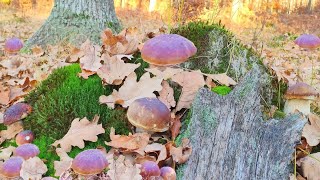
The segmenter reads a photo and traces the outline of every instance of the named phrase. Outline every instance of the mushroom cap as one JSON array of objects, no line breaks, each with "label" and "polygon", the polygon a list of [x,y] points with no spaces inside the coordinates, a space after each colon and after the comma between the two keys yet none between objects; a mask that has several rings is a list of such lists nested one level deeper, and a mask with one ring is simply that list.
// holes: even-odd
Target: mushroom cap
[{"label": "mushroom cap", "polygon": [[36,145],[28,143],[29,144],[24,144],[19,146],[15,149],[13,154],[15,155],[13,156],[19,156],[26,160],[33,157],[37,156],[40,152],[38,147]]},{"label": "mushroom cap", "polygon": [[5,43],[4,49],[6,50],[4,51],[10,54],[14,54],[18,52],[23,46],[23,44],[21,40],[19,38],[13,37],[14,38],[7,39]]},{"label": "mushroom cap", "polygon": [[310,34],[304,34],[302,35],[301,35],[294,41],[299,47],[307,49],[314,49],[319,47],[320,45],[320,38],[314,35]]},{"label": "mushroom cap", "polygon": [[92,175],[100,173],[108,166],[108,162],[105,156],[100,150],[96,149],[91,149],[80,152],[74,159],[73,159],[71,167],[77,174],[84,175]]},{"label": "mushroom cap", "polygon": [[12,157],[10,158],[4,162],[0,168],[0,174],[3,175],[1,176],[9,179],[11,178],[20,177],[20,172],[23,161],[24,160],[20,157]]},{"label": "mushroom cap", "polygon": [[32,131],[30,130],[25,130],[17,134],[16,139],[16,144],[19,145],[25,144],[28,143],[32,143],[34,139],[34,135]]},{"label": "mushroom cap", "polygon": [[127,116],[130,123],[136,127],[147,131],[156,132],[163,132],[169,129],[169,124],[171,119],[170,115],[170,111],[167,107],[166,105],[156,98],[139,98],[141,99],[136,99],[129,107],[127,112]]},{"label": "mushroom cap", "polygon": [[152,161],[145,161],[145,162],[141,164],[141,168],[140,168],[141,170],[140,174],[143,178],[144,179],[150,179],[152,177],[156,177],[160,176],[160,169],[157,163]]},{"label": "mushroom cap", "polygon": [[6,125],[9,125],[22,119],[26,117],[32,111],[32,107],[29,105],[25,103],[16,103],[8,108],[4,113],[3,119],[3,123]]},{"label": "mushroom cap", "polygon": [[175,34],[163,34],[158,36],[157,36],[145,42],[141,51],[141,56],[143,60],[151,64],[159,66],[165,66],[179,64],[185,62],[190,57],[194,55],[197,51],[197,49],[193,43],[189,40],[182,36]]},{"label": "mushroom cap", "polygon": [[160,174],[163,179],[164,180],[176,180],[176,173],[174,169],[168,166],[164,166],[166,167],[162,167],[160,170],[161,174]]},{"label": "mushroom cap", "polygon": [[300,99],[311,100],[315,100],[316,96],[320,95],[319,94],[313,87],[307,84],[302,82],[301,82],[296,83],[296,84],[289,87],[284,96],[287,99]]}]

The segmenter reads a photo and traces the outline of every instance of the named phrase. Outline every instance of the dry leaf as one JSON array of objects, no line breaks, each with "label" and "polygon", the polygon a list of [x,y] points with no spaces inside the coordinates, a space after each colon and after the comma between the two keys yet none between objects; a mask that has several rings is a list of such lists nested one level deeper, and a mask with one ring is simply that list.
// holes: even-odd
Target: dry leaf
[{"label": "dry leaf", "polygon": [[216,87],[216,84],[214,83],[212,78],[208,77],[207,77],[205,81],[205,83],[208,87],[208,88],[212,89],[210,88]]},{"label": "dry leaf", "polygon": [[133,164],[129,159],[129,161],[122,155],[120,155],[120,156],[116,158],[114,157],[109,158],[108,161],[110,164],[108,167],[110,168],[108,172],[107,173],[112,180],[142,180],[142,176],[140,174],[140,165],[136,164]]},{"label": "dry leaf", "polygon": [[156,77],[161,78],[165,80],[167,80],[171,78],[176,74],[181,73],[179,72],[183,72],[183,69],[167,67],[166,66],[164,70],[161,70],[157,67],[153,67],[155,68],[147,68],[145,69],[146,71],[151,73],[156,76]]},{"label": "dry leaf", "polygon": [[82,70],[79,74],[78,72],[78,76],[84,78],[84,79],[88,79],[89,77],[90,76],[96,74],[96,72],[94,72],[82,69]]},{"label": "dry leaf", "polygon": [[173,160],[179,164],[183,164],[184,163],[188,160],[190,155],[191,155],[192,151],[192,149],[189,144],[189,140],[187,139],[183,139],[182,142],[182,146],[178,147],[177,148],[172,145],[169,145],[169,149],[170,155],[172,155]]},{"label": "dry leaf", "polygon": [[176,102],[174,98],[174,92],[173,88],[170,87],[168,82],[167,81],[163,81],[162,84],[163,88],[159,93],[158,99],[165,104],[168,108],[169,109],[176,106]]},{"label": "dry leaf", "polygon": [[313,180],[318,180],[320,176],[320,152],[316,153],[314,153],[299,160],[301,165],[302,171],[302,176],[308,179]]},{"label": "dry leaf", "polygon": [[231,85],[236,85],[237,83],[231,78],[224,73],[220,74],[204,74],[208,77],[209,77],[214,80],[218,82],[222,85],[230,86]]},{"label": "dry leaf", "polygon": [[167,151],[165,145],[164,145],[157,143],[151,143],[153,144],[149,144],[146,146],[144,151],[147,153],[154,152],[159,152],[158,157],[156,162],[159,163],[161,161],[166,159],[167,157]]},{"label": "dry leaf", "polygon": [[1,149],[0,150],[0,160],[5,160],[9,159],[11,155],[16,148],[17,147],[14,147],[10,145],[11,146]]},{"label": "dry leaf", "polygon": [[23,127],[21,122],[20,121],[16,122],[6,127],[8,128],[5,130],[0,131],[0,144],[1,144],[7,139],[11,139],[15,137],[15,135],[22,131],[23,131]]},{"label": "dry leaf", "polygon": [[36,57],[40,57],[40,56],[44,55],[44,51],[43,50],[40,46],[33,46],[35,47],[31,48],[32,54],[36,56]]},{"label": "dry leaf", "polygon": [[6,88],[1,84],[0,85],[0,104],[5,105],[7,105],[10,101],[10,89]]},{"label": "dry leaf", "polygon": [[103,104],[107,104],[109,108],[114,108],[116,104],[120,104],[124,107],[128,107],[134,100],[145,97],[156,97],[154,93],[152,92],[156,91],[160,91],[162,90],[162,86],[161,85],[162,79],[159,79],[155,77],[151,78],[149,73],[145,73],[140,79],[140,81],[136,82],[137,78],[136,74],[133,72],[128,76],[124,82],[124,84],[120,87],[119,91],[113,90],[112,94],[108,96],[103,95],[99,97],[99,102]]},{"label": "dry leaf", "polygon": [[26,180],[32,179],[33,180],[39,180],[43,177],[41,176],[47,172],[47,168],[43,161],[38,157],[34,157],[24,161],[21,168],[20,173],[21,178],[25,179]]},{"label": "dry leaf", "polygon": [[82,47],[87,49],[81,51],[84,51],[84,56],[80,58],[80,62],[81,68],[82,69],[89,71],[95,72],[102,66],[101,61],[100,54],[101,48],[98,46],[90,44],[92,43],[88,40],[84,43],[84,47]]},{"label": "dry leaf", "polygon": [[60,144],[61,149],[66,152],[70,152],[72,147],[72,146],[76,146],[80,148],[80,149],[84,148],[85,144],[83,140],[88,141],[96,142],[98,139],[97,135],[105,132],[105,131],[102,126],[102,124],[97,124],[100,117],[96,115],[91,122],[86,117],[80,120],[80,118],[77,118],[72,121],[71,126],[69,130],[65,136],[62,139],[55,141],[52,145],[56,147]]},{"label": "dry leaf", "polygon": [[320,117],[314,114],[309,114],[309,120],[310,124],[306,124],[302,132],[302,136],[306,138],[307,141],[310,146],[315,146],[319,144],[320,140]]},{"label": "dry leaf", "polygon": [[67,153],[60,148],[57,148],[56,151],[57,155],[60,157],[60,161],[54,161],[55,176],[61,176],[66,170],[70,168],[73,160],[73,158],[70,158]]},{"label": "dry leaf", "polygon": [[111,127],[110,136],[111,141],[109,142],[105,142],[106,145],[111,146],[115,148],[121,148],[125,150],[126,151],[136,152],[142,155],[144,155],[144,150],[145,148],[148,144],[150,136],[150,134],[146,133],[134,133],[136,134],[125,136],[127,135],[115,135],[115,129]]},{"label": "dry leaf", "polygon": [[180,132],[181,125],[182,125],[180,120],[181,118],[181,116],[179,116],[174,118],[173,117],[173,121],[171,126],[170,127],[171,137],[173,141],[176,137],[177,137]]},{"label": "dry leaf", "polygon": [[106,58],[104,62],[105,62],[103,66],[98,70],[97,71],[98,76],[107,84],[120,85],[125,77],[132,73],[137,68],[140,66],[140,63],[136,64],[128,63],[126,63],[119,58],[118,56],[109,57],[103,56]]},{"label": "dry leaf", "polygon": [[183,108],[190,108],[191,105],[195,96],[199,89],[205,85],[205,83],[203,75],[198,71],[186,72],[188,71],[184,71],[182,72],[177,74],[172,77],[172,81],[177,82],[181,87],[182,85],[182,91],[178,102],[175,110],[176,112],[182,109]]}]

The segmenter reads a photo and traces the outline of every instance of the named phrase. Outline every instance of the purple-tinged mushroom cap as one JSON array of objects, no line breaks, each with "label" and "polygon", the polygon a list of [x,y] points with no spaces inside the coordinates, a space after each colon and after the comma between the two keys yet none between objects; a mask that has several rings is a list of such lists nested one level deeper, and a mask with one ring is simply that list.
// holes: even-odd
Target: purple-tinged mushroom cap
[{"label": "purple-tinged mushroom cap", "polygon": [[90,149],[82,152],[77,155],[72,162],[71,168],[75,171],[74,172],[80,175],[92,175],[100,173],[108,166],[108,162],[105,155],[99,150],[97,149]]},{"label": "purple-tinged mushroom cap", "polygon": [[143,60],[151,64],[159,66],[166,66],[179,64],[185,62],[190,57],[194,55],[197,51],[197,49],[193,43],[189,40],[179,35],[175,34],[163,34],[158,36],[157,36],[145,42],[141,51],[141,55]]},{"label": "purple-tinged mushroom cap", "polygon": [[19,38],[13,37],[14,38],[7,39],[5,43],[5,47],[4,48],[6,53],[10,54],[14,54],[18,53],[23,46],[23,44],[21,40]]},{"label": "purple-tinged mushroom cap", "polygon": [[174,169],[168,166],[164,166],[166,167],[162,167],[160,170],[161,174],[160,174],[163,179],[164,180],[176,180],[176,173]]},{"label": "purple-tinged mushroom cap", "polygon": [[301,35],[294,41],[299,47],[311,50],[314,49],[318,48],[320,45],[320,38],[314,35],[310,34],[304,34],[302,35]]},{"label": "purple-tinged mushroom cap", "polygon": [[19,145],[30,143],[32,143],[34,139],[34,135],[32,131],[30,130],[27,130],[23,131],[17,134],[16,139],[16,144]]},{"label": "purple-tinged mushroom cap", "polygon": [[145,161],[145,162],[141,164],[141,169],[140,167],[141,171],[140,174],[143,178],[144,179],[148,180],[149,179],[156,178],[154,177],[159,177],[160,175],[160,169],[157,163],[152,161]]},{"label": "purple-tinged mushroom cap", "polygon": [[9,179],[13,178],[20,177],[20,172],[23,161],[24,160],[20,157],[12,157],[10,158],[4,162],[0,168],[0,172],[1,176],[5,178],[5,179]]},{"label": "purple-tinged mushroom cap", "polygon": [[3,119],[3,123],[6,125],[9,125],[20,120],[24,118],[29,114],[31,113],[32,109],[33,108],[29,105],[25,103],[18,103],[9,107],[4,113]]},{"label": "purple-tinged mushroom cap", "polygon": [[24,144],[19,146],[15,149],[13,154],[15,155],[13,156],[19,156],[26,160],[33,157],[37,156],[40,152],[38,147],[36,145],[28,143],[29,144]]}]

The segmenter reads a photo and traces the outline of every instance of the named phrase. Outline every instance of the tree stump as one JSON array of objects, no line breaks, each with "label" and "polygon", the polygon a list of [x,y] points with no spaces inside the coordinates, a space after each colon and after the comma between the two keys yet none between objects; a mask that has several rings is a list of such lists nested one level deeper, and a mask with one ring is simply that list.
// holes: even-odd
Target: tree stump
[{"label": "tree stump", "polygon": [[186,164],[182,165],[178,171],[179,178],[187,180],[202,180],[206,179],[229,180],[239,179],[243,180],[254,179],[268,180],[271,179],[277,180],[284,179],[288,179],[290,171],[293,171],[293,165],[290,169],[290,164],[295,145],[300,141],[301,132],[307,120],[302,114],[294,114],[289,116],[282,120],[276,120],[274,119],[263,121],[260,102],[260,95],[261,87],[264,87],[261,79],[263,75],[259,69],[255,67],[245,76],[243,80],[231,93],[226,96],[221,96],[213,93],[206,89],[201,89],[198,94],[193,103],[191,121],[184,135],[189,138],[193,149],[192,154]]}]

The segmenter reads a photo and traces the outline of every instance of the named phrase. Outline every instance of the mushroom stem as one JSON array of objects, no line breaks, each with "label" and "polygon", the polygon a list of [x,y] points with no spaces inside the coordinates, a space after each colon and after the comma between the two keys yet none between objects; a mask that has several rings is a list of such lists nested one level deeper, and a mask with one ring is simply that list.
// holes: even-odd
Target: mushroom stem
[{"label": "mushroom stem", "polygon": [[292,113],[296,110],[300,111],[301,112],[305,115],[311,114],[310,113],[310,105],[312,101],[311,100],[299,99],[289,99],[285,102],[284,109],[284,113],[287,114]]}]

